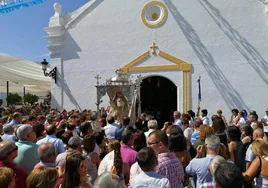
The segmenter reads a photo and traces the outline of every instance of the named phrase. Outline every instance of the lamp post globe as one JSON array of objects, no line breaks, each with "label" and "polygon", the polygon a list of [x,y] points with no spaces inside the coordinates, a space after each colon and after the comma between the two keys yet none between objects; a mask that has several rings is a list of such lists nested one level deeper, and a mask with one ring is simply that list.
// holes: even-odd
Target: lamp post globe
[{"label": "lamp post globe", "polygon": [[42,67],[42,68],[45,72],[47,69],[48,61],[47,63],[46,59],[43,59],[42,63],[41,61]]}]

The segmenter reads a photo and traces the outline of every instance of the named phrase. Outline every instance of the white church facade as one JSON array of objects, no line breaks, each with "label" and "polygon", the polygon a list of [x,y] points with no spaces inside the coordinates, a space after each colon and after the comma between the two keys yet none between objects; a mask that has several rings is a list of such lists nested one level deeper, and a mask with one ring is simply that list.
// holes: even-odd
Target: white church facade
[{"label": "white church facade", "polygon": [[[252,110],[263,113],[268,104],[268,52],[268,17],[265,4],[257,0],[240,1],[236,0],[228,1],[196,0],[198,1],[184,0],[92,0],[78,9],[65,15],[61,15],[61,4],[54,5],[55,15],[50,18],[49,26],[44,29],[48,34],[45,38],[49,43],[51,69],[57,66],[57,83],[51,82],[52,106],[61,109],[96,109],[96,78],[97,74],[102,78],[99,82],[104,82],[108,79],[115,76],[115,70],[119,69],[132,79],[136,79],[140,75],[144,80],[143,93],[149,93],[143,100],[149,100],[153,103],[174,104],[172,110],[176,109],[182,112],[192,109],[196,111],[198,100],[198,78],[201,77],[202,102],[200,107],[208,109],[210,116],[221,108],[225,114],[230,114],[230,110],[234,108]],[[149,86],[156,83],[156,87]],[[169,94],[176,97],[169,98]],[[167,86],[170,81],[171,85]]]}]

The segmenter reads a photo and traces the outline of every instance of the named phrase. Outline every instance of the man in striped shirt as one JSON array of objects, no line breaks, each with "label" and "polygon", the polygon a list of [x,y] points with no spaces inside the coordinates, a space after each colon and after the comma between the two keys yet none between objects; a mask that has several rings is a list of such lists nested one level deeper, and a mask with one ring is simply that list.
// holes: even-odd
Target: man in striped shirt
[{"label": "man in striped shirt", "polygon": [[178,159],[173,152],[170,152],[168,148],[168,138],[165,132],[160,130],[158,130],[151,133],[148,138],[148,146],[154,149],[154,150],[158,155],[158,165],[156,169],[156,172],[161,175],[168,179],[172,188],[178,188],[182,187],[182,183],[184,178],[184,170],[182,165]]}]

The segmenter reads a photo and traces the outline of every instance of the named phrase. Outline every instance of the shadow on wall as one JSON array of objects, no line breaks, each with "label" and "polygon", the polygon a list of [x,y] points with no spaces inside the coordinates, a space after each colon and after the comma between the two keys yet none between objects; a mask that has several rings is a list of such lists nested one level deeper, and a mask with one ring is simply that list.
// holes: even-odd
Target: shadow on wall
[{"label": "shadow on wall", "polygon": [[58,73],[58,80],[60,80],[57,85],[60,87],[61,91],[61,109],[63,109],[64,101],[64,93],[66,93],[66,94],[69,98],[71,102],[75,107],[77,109],[81,111],[81,108],[73,95],[64,78],[64,62],[65,61],[61,60],[61,73]]},{"label": "shadow on wall", "polygon": [[172,14],[177,23],[181,29],[184,35],[188,41],[194,51],[206,70],[211,79],[214,83],[217,89],[220,93],[225,102],[231,110],[233,108],[245,109],[249,109],[241,97],[241,96],[232,86],[228,80],[223,73],[216,64],[212,56],[208,50],[201,41],[201,40],[194,29],[193,28],[185,19],[179,12],[176,7],[171,1],[172,0],[164,0],[165,3]]},{"label": "shadow on wall", "polygon": [[58,110],[62,109],[62,107],[58,102],[52,94],[51,96],[51,104],[53,104],[53,108],[57,108]]},{"label": "shadow on wall", "polygon": [[268,65],[267,61],[265,61],[259,52],[248,42],[246,38],[242,37],[237,30],[234,29],[228,21],[224,18],[219,10],[212,5],[206,0],[198,0],[199,2],[204,8],[212,18],[221,30],[228,36],[230,40],[237,49],[244,57],[248,62],[255,70],[262,79],[268,86]]},{"label": "shadow on wall", "polygon": [[[74,28],[77,24],[78,23],[86,16],[90,13],[104,1],[105,0],[99,0],[97,1],[96,1],[89,6],[86,10],[83,10],[82,14],[80,14],[73,19],[68,25],[67,28]],[[69,14],[67,14],[63,17],[67,20],[71,20],[72,19]]]},{"label": "shadow on wall", "polygon": [[80,57],[78,53],[82,51],[81,49],[73,38],[67,30],[65,33],[64,48],[64,52],[67,52],[62,55],[63,62],[64,61],[75,59],[79,59]]}]

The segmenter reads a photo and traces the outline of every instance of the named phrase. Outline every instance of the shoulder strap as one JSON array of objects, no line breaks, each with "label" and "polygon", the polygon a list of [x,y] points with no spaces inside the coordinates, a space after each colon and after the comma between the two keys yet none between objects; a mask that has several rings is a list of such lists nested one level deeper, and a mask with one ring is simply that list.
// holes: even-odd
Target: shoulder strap
[{"label": "shoulder strap", "polygon": [[260,156],[257,158],[259,158],[260,164],[260,170],[262,170],[262,161]]}]

